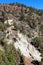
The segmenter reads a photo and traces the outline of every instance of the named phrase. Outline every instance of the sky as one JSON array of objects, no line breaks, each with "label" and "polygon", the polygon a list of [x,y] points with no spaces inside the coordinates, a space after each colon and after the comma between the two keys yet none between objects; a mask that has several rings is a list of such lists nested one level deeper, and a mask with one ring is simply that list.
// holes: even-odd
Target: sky
[{"label": "sky", "polygon": [[27,6],[31,6],[38,9],[43,9],[43,0],[0,0],[0,2],[1,4],[6,3],[15,3],[16,2],[27,5]]}]

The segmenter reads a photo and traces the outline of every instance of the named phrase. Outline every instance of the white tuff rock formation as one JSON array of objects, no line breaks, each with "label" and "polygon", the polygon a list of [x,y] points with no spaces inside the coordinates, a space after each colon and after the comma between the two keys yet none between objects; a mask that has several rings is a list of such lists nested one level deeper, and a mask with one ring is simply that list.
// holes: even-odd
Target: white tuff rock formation
[{"label": "white tuff rock formation", "polygon": [[18,32],[18,36],[17,40],[14,44],[15,48],[18,49],[19,48],[21,52],[21,54],[22,54],[27,57],[32,58],[35,60],[39,61],[40,62],[42,57],[40,55],[42,54],[37,50],[36,49],[33,45],[30,44],[31,39],[28,39],[27,36],[23,35],[23,34]]}]

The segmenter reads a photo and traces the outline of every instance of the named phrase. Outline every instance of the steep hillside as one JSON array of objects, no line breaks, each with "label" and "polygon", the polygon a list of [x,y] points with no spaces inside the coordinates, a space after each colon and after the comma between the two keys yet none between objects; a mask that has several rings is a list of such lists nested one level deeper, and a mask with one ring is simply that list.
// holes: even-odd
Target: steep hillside
[{"label": "steep hillside", "polygon": [[39,65],[43,65],[43,10],[38,10],[34,8],[25,6],[26,5],[15,3],[17,4],[12,3],[14,4],[0,4],[0,65],[36,65],[34,64]]}]

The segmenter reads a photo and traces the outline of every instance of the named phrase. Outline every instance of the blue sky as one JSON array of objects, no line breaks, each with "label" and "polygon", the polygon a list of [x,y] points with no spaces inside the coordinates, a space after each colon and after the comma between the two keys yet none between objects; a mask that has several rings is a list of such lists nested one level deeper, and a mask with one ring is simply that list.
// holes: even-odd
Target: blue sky
[{"label": "blue sky", "polygon": [[38,9],[43,9],[43,0],[0,0],[0,3],[11,3],[16,2],[24,4],[28,6],[31,6]]}]

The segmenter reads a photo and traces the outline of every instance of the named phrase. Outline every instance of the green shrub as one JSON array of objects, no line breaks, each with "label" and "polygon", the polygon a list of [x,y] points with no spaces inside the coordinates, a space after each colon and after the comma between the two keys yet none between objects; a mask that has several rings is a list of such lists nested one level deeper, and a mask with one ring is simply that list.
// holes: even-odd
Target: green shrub
[{"label": "green shrub", "polygon": [[0,50],[0,65],[18,65],[15,59],[14,53],[13,49],[14,49],[12,45],[7,45],[5,42],[4,44],[4,50],[6,51],[2,52]]},{"label": "green shrub", "polygon": [[40,30],[43,36],[43,25],[41,25],[40,28]]},{"label": "green shrub", "polygon": [[15,28],[13,29],[18,30],[18,26],[14,21],[14,25],[13,23],[14,27]]},{"label": "green shrub", "polygon": [[3,23],[1,23],[0,26],[0,30],[3,31],[7,29],[7,25]]},{"label": "green shrub", "polygon": [[25,18],[25,16],[22,12],[20,15],[20,19],[18,20],[22,21],[23,20],[24,22]]},{"label": "green shrub", "polygon": [[32,40],[31,44],[38,48],[39,47],[41,43],[40,38],[37,37],[33,39]]},{"label": "green shrub", "polygon": [[19,48],[18,51],[17,51],[20,58],[20,65],[25,65],[24,60],[23,54],[22,56]]}]

